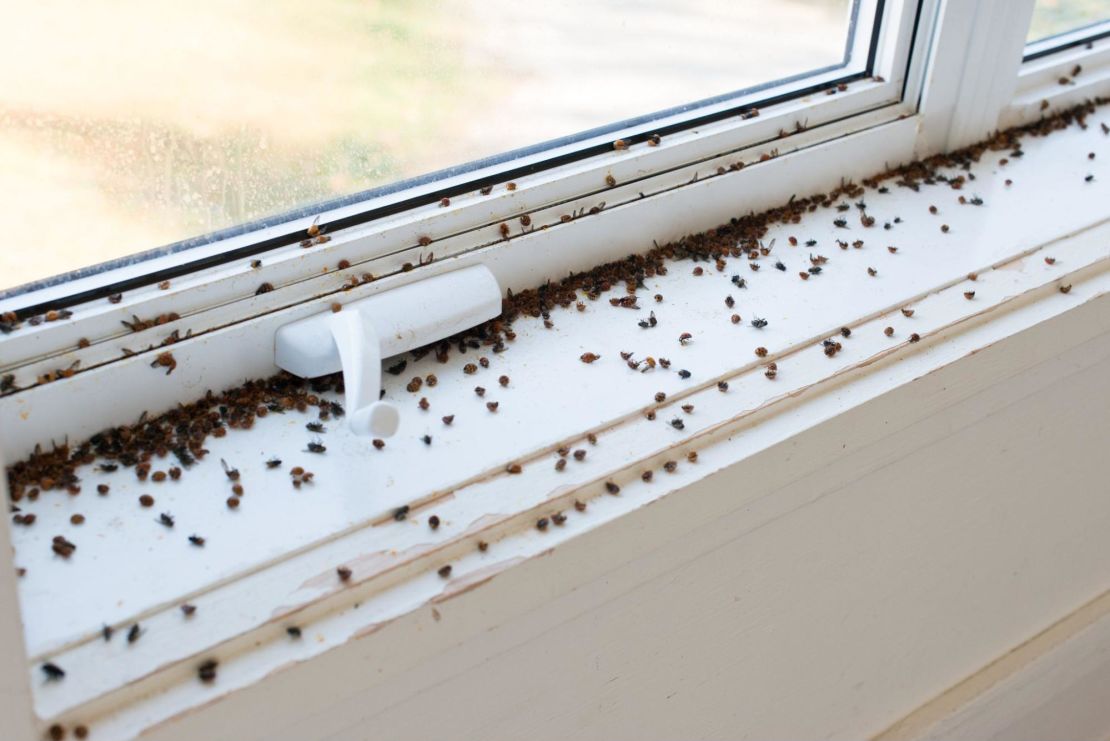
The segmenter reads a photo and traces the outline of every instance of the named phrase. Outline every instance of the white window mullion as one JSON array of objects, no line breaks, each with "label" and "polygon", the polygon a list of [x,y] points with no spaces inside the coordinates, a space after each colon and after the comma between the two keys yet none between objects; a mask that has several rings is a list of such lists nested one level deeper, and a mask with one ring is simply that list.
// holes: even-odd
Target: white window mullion
[{"label": "white window mullion", "polygon": [[923,120],[917,144],[917,155],[924,156],[960,148],[981,140],[997,129],[1001,113],[1013,98],[1035,0],[945,0],[939,9],[938,26],[921,103]]}]

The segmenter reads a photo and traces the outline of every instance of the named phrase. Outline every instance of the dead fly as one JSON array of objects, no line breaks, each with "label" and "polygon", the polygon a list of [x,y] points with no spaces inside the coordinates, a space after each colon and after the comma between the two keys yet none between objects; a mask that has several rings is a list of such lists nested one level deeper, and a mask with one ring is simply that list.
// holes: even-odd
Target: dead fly
[{"label": "dead fly", "polygon": [[326,432],[326,428],[322,423],[313,421],[315,422],[310,422],[305,425],[306,429],[311,432],[316,433],[322,433]]},{"label": "dead fly", "polygon": [[673,418],[669,423],[674,429],[679,430],[684,430],[684,422],[679,418]]},{"label": "dead fly", "polygon": [[282,460],[277,457],[267,460],[265,465],[269,469],[274,469],[280,467],[282,464]]},{"label": "dead fly", "polygon": [[41,667],[48,681],[56,681],[65,677],[65,671],[57,665],[51,662],[45,662]]},{"label": "dead fly", "polygon": [[326,452],[326,446],[322,444],[319,440],[315,440],[308,443],[305,451],[318,454],[322,454]]},{"label": "dead fly", "polygon": [[679,377],[684,380],[691,378],[691,372],[685,369],[680,369],[678,372]]},{"label": "dead fly", "polygon": [[215,681],[217,673],[218,661],[211,659],[202,663],[198,668],[198,676],[201,681],[208,683]]},{"label": "dead fly", "polygon": [[399,522],[405,520],[410,510],[410,505],[403,505],[395,509],[392,515],[394,520]]},{"label": "dead fly", "polygon": [[738,275],[733,275],[731,278],[731,282],[739,288],[746,288],[746,280]]},{"label": "dead fly", "polygon": [[187,537],[191,544],[197,547],[204,547],[206,540],[204,537],[194,534]]},{"label": "dead fly", "polygon": [[142,635],[143,631],[138,623],[131,626],[127,634],[127,642],[130,644],[135,643]]},{"label": "dead fly", "polygon": [[427,434],[426,434],[420,438],[425,445],[430,446],[432,442],[432,436]]},{"label": "dead fly", "polygon": [[150,367],[162,367],[167,368],[166,375],[170,375],[177,366],[177,364],[171,352],[162,352],[156,356],[155,360],[151,362]]},{"label": "dead fly", "polygon": [[839,228],[847,228],[847,220],[843,218],[839,218],[834,220],[834,225]]},{"label": "dead fly", "polygon": [[175,521],[172,515],[164,512],[160,514],[158,522],[164,526],[168,528],[174,528]]},{"label": "dead fly", "polygon": [[188,618],[195,614],[197,608],[193,605],[189,603],[183,603],[180,607],[182,613],[184,617]]},{"label": "dead fly", "polygon": [[657,320],[654,314],[654,312],[650,312],[648,319],[639,321],[638,324],[642,329],[652,328],[657,325]]},{"label": "dead fly", "polygon": [[769,325],[766,319],[756,317],[750,321],[751,326],[757,329],[762,329]]},{"label": "dead fly", "polygon": [[302,632],[300,628],[296,626],[290,626],[286,628],[287,635],[294,639],[298,639],[302,637]]},{"label": "dead fly", "polygon": [[786,271],[786,266],[781,261],[777,261],[774,266],[777,269],[781,271]]},{"label": "dead fly", "polygon": [[690,332],[684,332],[679,336],[678,340],[680,344],[684,346],[688,344],[688,342],[692,340],[693,336]]},{"label": "dead fly", "polygon": [[727,382],[723,381],[719,381],[717,385],[718,390],[723,393],[728,391],[729,386]]},{"label": "dead fly", "polygon": [[114,630],[110,625],[104,624],[101,630],[101,634],[105,642],[109,642],[114,634]]}]

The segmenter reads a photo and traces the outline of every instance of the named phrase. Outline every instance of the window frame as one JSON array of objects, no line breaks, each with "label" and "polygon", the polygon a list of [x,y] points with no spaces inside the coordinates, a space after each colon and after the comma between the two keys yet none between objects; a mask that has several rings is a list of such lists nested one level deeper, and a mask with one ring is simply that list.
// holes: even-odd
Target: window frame
[{"label": "window frame", "polygon": [[[778,103],[759,109],[759,116],[747,118],[735,114],[756,107],[763,93],[722,102],[701,112],[707,122],[665,137],[659,147],[647,147],[641,140],[662,127],[657,120],[621,137],[642,142],[625,151],[613,151],[611,132],[588,144],[602,151],[517,178],[515,191],[504,190],[505,169],[470,173],[287,222],[179,253],[125,265],[111,271],[49,286],[33,293],[0,299],[0,311],[15,311],[22,317],[68,307],[78,315],[68,321],[27,326],[4,338],[5,352],[0,372],[10,372],[31,362],[79,357],[82,370],[110,360],[102,354],[73,351],[79,339],[93,346],[122,336],[120,322],[136,316],[155,316],[173,311],[188,319],[193,336],[266,311],[293,306],[309,297],[342,290],[345,281],[385,257],[414,251],[423,235],[432,238],[425,250],[441,258],[512,241],[501,237],[498,225],[528,214],[535,230],[563,226],[556,213],[543,223],[535,215],[550,209],[588,209],[605,200],[612,209],[614,191],[623,191],[626,204],[651,182],[661,189],[673,188],[728,160],[728,155],[763,144],[767,151],[811,147],[910,113],[905,104],[920,84],[920,60],[912,57],[913,37],[922,33],[920,18],[937,0],[866,0],[885,21],[867,42],[870,67],[853,73],[850,89],[828,96],[821,94],[844,80],[837,70],[791,84],[795,91],[777,90]],[[306,251],[297,246],[308,226],[316,220],[328,227],[332,242]],[[513,162],[515,170],[526,170],[544,159],[567,154],[556,150]],[[415,206],[406,205],[415,198],[426,200],[443,192],[458,193],[447,208],[438,207],[438,198]],[[479,196],[475,183],[499,183],[491,196]],[[276,289],[260,302],[253,292],[265,282]],[[103,296],[123,291],[123,302],[110,305]],[[618,180],[618,188],[605,187],[609,173]],[[793,131],[800,119],[809,125],[802,133]],[[262,258],[262,269],[251,268],[252,257]],[[336,270],[340,260],[348,260],[350,269]],[[193,262],[214,263],[195,270],[189,267]],[[170,280],[169,290],[157,289],[161,280]],[[383,215],[366,222],[373,208]],[[798,89],[808,91],[808,97],[795,97]],[[901,155],[893,145],[890,160]],[[342,229],[349,219],[360,223]],[[388,274],[399,272],[402,260]],[[869,79],[879,73],[882,83]]]}]

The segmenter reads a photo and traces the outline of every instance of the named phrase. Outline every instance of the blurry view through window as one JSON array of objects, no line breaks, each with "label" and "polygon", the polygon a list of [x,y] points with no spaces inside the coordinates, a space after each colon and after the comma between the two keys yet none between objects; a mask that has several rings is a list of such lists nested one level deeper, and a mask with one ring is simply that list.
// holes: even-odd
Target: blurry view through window
[{"label": "blurry view through window", "polygon": [[1038,41],[1053,36],[1069,32],[1103,21],[1110,20],[1110,0],[1036,0],[1031,26],[1027,38],[1028,42]]},{"label": "blurry view through window", "polygon": [[852,0],[317,0],[195,0],[188,2],[37,0],[9,5],[4,16],[9,33],[0,49],[0,194],[5,204],[10,240],[0,255],[0,290],[310,204],[669,107],[838,64],[844,61]]}]

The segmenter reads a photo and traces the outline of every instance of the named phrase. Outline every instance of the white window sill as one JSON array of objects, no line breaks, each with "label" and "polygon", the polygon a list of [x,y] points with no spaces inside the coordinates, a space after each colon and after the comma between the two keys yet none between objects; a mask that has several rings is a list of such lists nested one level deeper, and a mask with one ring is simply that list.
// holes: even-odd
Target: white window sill
[{"label": "white window sill", "polygon": [[[774,226],[763,242],[776,244],[755,273],[744,259],[729,258],[723,273],[709,263],[671,262],[669,275],[648,280],[637,312],[609,307],[607,293],[583,312],[554,310],[554,330],[525,318],[508,353],[472,351],[441,366],[431,355],[386,380],[386,392],[404,411],[401,431],[381,452],[329,421],[325,456],[305,454],[307,415],[291,414],[260,418],[253,430],[207,441],[210,456],[176,483],[139,483],[129,469],[112,474],[83,473],[83,496],[45,495],[31,507],[37,524],[12,530],[16,564],[29,572],[18,582],[37,713],[91,724],[98,739],[124,738],[148,729],[156,738],[181,738],[220,717],[220,707],[249,707],[260,687],[307,694],[306,677],[355,672],[355,656],[382,656],[380,680],[360,676],[353,691],[400,697],[400,688],[374,684],[504,620],[505,611],[558,600],[579,587],[574,558],[623,564],[620,548],[661,549],[668,537],[657,520],[634,548],[627,537],[607,547],[605,529],[650,503],[676,498],[697,509],[694,485],[743,462],[777,461],[773,446],[805,438],[803,433],[1045,322],[1094,321],[1085,331],[1106,337],[1110,280],[1110,153],[1097,123],[1110,120],[1104,107],[1089,124],[1021,143],[1026,155],[999,167],[1007,151],[986,154],[961,192],[938,186],[863,195],[876,226],[862,229],[857,212],[820,209],[795,226]],[[171,378],[199,396],[209,364],[236,363],[235,348],[258,330],[249,323],[212,333]],[[136,365],[81,373],[61,386],[68,404],[96,391],[108,376],[135,386],[162,382],[156,371]],[[46,410],[10,398],[0,402],[7,436],[16,438]],[[796,451],[799,477],[835,461],[837,451],[808,442]],[[239,511],[228,511],[221,457],[241,470],[247,494]],[[537,563],[537,557],[578,542],[589,542],[557,576]],[[146,632],[137,644],[99,639],[101,622],[124,629],[137,620]],[[670,359],[672,368],[640,373],[627,368],[619,351]],[[79,558],[53,558],[48,541],[61,531],[79,543]],[[67,668],[66,681],[42,684],[36,665],[47,658]],[[253,718],[261,738],[306,711]],[[216,684],[197,682],[196,665],[211,655],[221,662]],[[556,472],[557,447],[587,450],[586,459]],[[315,483],[295,491],[286,472],[295,464],[314,471]],[[515,572],[516,597],[493,591],[494,575]],[[822,274],[799,280],[811,253],[828,257]],[[437,386],[409,394],[407,380],[435,373]],[[749,506],[767,483],[736,492],[735,507]],[[408,658],[394,641],[415,630],[422,636]],[[564,512],[567,524],[537,531],[536,521]],[[483,354],[491,367],[467,376],[460,369]],[[178,526],[167,531],[153,521],[161,511],[173,512]],[[842,343],[840,354],[826,358],[820,342],[829,337]],[[467,593],[465,620],[450,614],[453,599]],[[204,549],[193,549],[184,538],[194,531],[208,539]],[[136,499],[145,492],[157,498],[154,509],[139,509]],[[651,309],[660,321],[652,330],[636,326]],[[334,577],[339,564],[354,571],[347,586]],[[865,241],[863,249],[838,249],[836,239]],[[408,520],[394,523],[391,512],[410,505]],[[184,620],[178,606],[187,600],[199,610]],[[983,198],[982,207],[957,204],[959,196]],[[291,642],[284,629],[301,626],[305,637]],[[79,530],[67,524],[77,511],[88,517]],[[584,351],[603,356],[590,366],[578,361]],[[480,605],[486,593],[498,596],[486,615]],[[881,435],[885,423],[872,419],[866,433]],[[112,485],[105,499],[92,492],[101,481]],[[425,522],[434,513],[444,522],[434,533]],[[764,378],[765,364],[778,364],[776,380]],[[274,472],[263,465],[273,455],[285,463]],[[415,408],[421,395],[432,403],[427,413]],[[1077,328],[1066,338],[1075,344],[1086,341]],[[435,573],[446,563],[453,567],[448,580]],[[749,324],[758,316],[770,324],[760,331]],[[677,343],[682,331],[694,335],[687,347]],[[523,466],[519,476],[505,473],[511,462]],[[620,486],[618,497],[606,493],[608,480]],[[732,274],[746,278],[747,288],[733,286]]]}]

